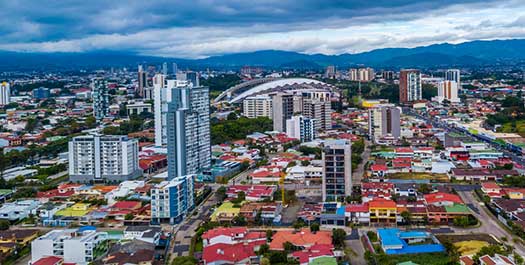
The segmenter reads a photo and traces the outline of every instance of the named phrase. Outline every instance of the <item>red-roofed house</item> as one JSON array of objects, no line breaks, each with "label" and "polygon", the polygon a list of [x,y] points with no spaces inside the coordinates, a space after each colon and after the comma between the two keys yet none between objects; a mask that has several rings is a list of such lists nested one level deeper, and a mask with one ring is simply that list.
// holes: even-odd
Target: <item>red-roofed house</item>
[{"label": "red-roofed house", "polygon": [[408,157],[410,158],[414,156],[414,152],[412,148],[408,147],[398,147],[400,148],[395,148],[395,153],[396,157]]},{"label": "red-roofed house", "polygon": [[373,164],[370,169],[371,169],[372,173],[373,176],[378,177],[383,177],[385,176],[388,169],[389,168],[385,165],[381,164]]},{"label": "red-roofed house", "polygon": [[375,198],[369,202],[370,223],[388,223],[388,224],[396,222],[397,214],[397,207],[396,203],[392,200],[381,198]]},{"label": "red-roofed house", "polygon": [[48,257],[43,257],[30,265],[62,265],[63,263],[63,259],[62,257],[52,256],[46,256]]},{"label": "red-roofed house", "polygon": [[501,198],[505,193],[504,191],[497,183],[493,182],[485,182],[481,184],[481,190],[488,196],[492,198]]},{"label": "red-roofed house", "polygon": [[258,255],[254,252],[258,250],[260,246],[266,243],[266,240],[262,241],[257,241],[249,243],[226,244],[220,243],[204,247],[202,259],[206,265],[238,264],[252,264],[251,259],[255,259]]},{"label": "red-roofed house", "polygon": [[354,223],[368,224],[370,221],[370,216],[369,207],[368,203],[364,203],[362,204],[350,204],[346,205],[345,210],[345,215],[348,219],[350,221]]},{"label": "red-roofed house", "polygon": [[211,245],[220,243],[225,244],[232,244],[240,242],[247,234],[248,232],[246,227],[220,227],[205,231],[202,236],[203,242],[204,247]]},{"label": "red-roofed house", "polygon": [[455,204],[463,204],[463,202],[459,196],[454,194],[447,193],[441,192],[435,192],[437,193],[433,193],[424,195],[425,201],[429,204],[437,206],[451,206]]},{"label": "red-roofed house", "polygon": [[228,187],[226,194],[229,198],[237,198],[238,193],[242,190],[245,194],[245,199],[248,201],[261,201],[272,198],[278,187],[274,185],[233,185]]},{"label": "red-roofed house", "polygon": [[315,258],[324,256],[333,257],[334,255],[333,250],[332,252],[333,246],[333,245],[316,244],[307,249],[293,252],[292,256],[298,260],[300,265],[307,265]]},{"label": "red-roofed house", "polygon": [[284,243],[289,242],[295,246],[305,248],[309,248],[317,244],[332,245],[332,237],[330,231],[317,231],[316,233],[312,233],[309,229],[302,229],[301,231],[289,230],[280,230],[275,233],[272,238],[270,245],[270,250],[284,250]]}]

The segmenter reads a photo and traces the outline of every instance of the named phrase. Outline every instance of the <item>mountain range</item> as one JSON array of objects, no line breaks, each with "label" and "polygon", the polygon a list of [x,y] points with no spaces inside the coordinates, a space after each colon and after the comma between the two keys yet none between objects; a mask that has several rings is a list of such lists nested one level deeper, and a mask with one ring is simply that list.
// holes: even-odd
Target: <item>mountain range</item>
[{"label": "mountain range", "polygon": [[339,67],[348,67],[363,65],[375,67],[392,68],[420,67],[425,68],[478,66],[489,65],[508,65],[525,63],[525,39],[474,41],[457,44],[444,43],[412,48],[392,48],[378,49],[362,53],[334,55],[314,54],[305,54],[291,51],[271,50],[229,54],[193,60],[187,59],[148,56],[112,51],[98,51],[82,53],[28,53],[0,51],[0,70],[12,70],[27,69],[40,70],[52,68],[63,69],[83,67],[92,68],[96,67],[127,66],[133,67],[142,63],[155,65],[164,62],[176,62],[180,68],[201,69],[209,68],[216,69],[237,69],[243,65],[258,66],[269,68],[294,69],[320,69],[328,65],[335,65]]}]

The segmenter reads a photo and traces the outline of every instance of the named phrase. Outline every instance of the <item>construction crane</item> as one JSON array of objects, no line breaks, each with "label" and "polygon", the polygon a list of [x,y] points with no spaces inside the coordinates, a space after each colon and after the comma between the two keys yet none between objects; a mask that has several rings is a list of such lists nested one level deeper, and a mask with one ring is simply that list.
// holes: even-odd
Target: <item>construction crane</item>
[{"label": "construction crane", "polygon": [[283,207],[285,204],[285,193],[284,182],[286,175],[286,173],[285,172],[281,172],[280,177],[279,184],[281,187],[281,193]]}]

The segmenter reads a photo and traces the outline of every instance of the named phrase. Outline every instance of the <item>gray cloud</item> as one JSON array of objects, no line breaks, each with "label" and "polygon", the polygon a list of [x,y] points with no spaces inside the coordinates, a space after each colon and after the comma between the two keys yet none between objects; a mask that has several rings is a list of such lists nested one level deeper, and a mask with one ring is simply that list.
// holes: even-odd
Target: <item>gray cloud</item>
[{"label": "gray cloud", "polygon": [[[0,2],[0,49],[19,51],[37,51],[50,52],[61,51],[120,50],[155,55],[187,57],[199,57],[226,53],[270,49],[283,49],[311,53],[336,53],[368,50],[374,48],[422,45],[437,42],[476,39],[473,35],[484,29],[495,29],[504,27],[488,19],[455,25],[454,30],[467,32],[462,34],[445,31],[437,27],[430,32],[423,32],[407,36],[403,35],[412,30],[401,27],[400,31],[386,31],[373,34],[365,32],[347,33],[340,30],[349,27],[364,28],[370,25],[383,25],[387,27],[420,19],[438,17],[451,12],[466,12],[481,9],[495,9],[520,4],[519,0],[492,1],[472,0],[449,1],[443,0],[381,0],[373,1],[351,0],[347,1],[339,0],[330,1],[314,0],[293,1],[289,0],[270,0],[248,1],[239,0],[149,1],[116,1],[94,0],[88,1],[66,0],[58,1],[14,0]],[[480,32],[480,38],[505,37],[505,31]],[[520,30],[512,30],[508,35],[520,35]],[[517,24],[523,22],[524,16],[512,23]],[[511,22],[507,27],[514,27]]]}]

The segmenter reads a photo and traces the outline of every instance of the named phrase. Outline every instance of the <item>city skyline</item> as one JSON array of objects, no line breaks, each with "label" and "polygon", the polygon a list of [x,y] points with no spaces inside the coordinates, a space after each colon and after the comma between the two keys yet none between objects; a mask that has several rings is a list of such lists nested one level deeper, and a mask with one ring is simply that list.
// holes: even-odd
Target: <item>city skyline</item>
[{"label": "city skyline", "polygon": [[[199,58],[230,53],[283,48],[287,50],[311,54],[316,53],[332,54],[353,53],[388,47],[413,47],[445,42],[458,43],[475,40],[525,38],[525,30],[522,26],[525,20],[525,16],[508,16],[525,10],[525,3],[516,0],[496,1],[475,1],[467,0],[453,3],[442,1],[395,1],[367,3],[356,1],[341,3],[315,1],[299,4],[293,1],[274,1],[254,3],[201,1],[194,3],[170,3],[159,1],[144,3],[104,3],[105,9],[99,10],[100,3],[87,2],[39,4],[14,1],[2,4],[0,13],[4,22],[0,28],[3,38],[0,42],[0,50],[31,52],[84,52],[100,50],[117,50],[141,54],[185,58]],[[136,43],[136,39],[144,40]]]}]

